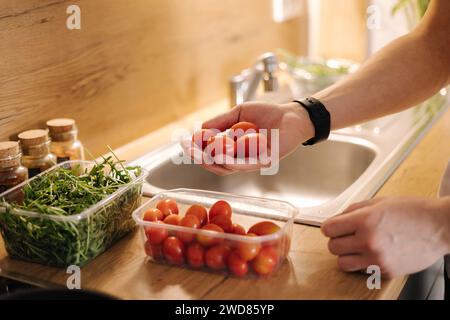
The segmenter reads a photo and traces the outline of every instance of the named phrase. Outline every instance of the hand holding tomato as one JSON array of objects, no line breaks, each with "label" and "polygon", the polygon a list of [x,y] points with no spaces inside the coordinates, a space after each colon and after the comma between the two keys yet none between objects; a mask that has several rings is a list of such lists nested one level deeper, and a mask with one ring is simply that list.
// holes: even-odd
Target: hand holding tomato
[{"label": "hand holding tomato", "polygon": [[[267,130],[268,149],[268,154],[270,154],[271,142],[271,129],[279,129],[279,157],[282,159],[294,150],[303,142],[314,136],[314,128],[306,111],[296,103],[281,104],[276,104],[257,102],[247,102],[233,108],[229,111],[204,123],[203,129],[214,128],[223,131],[240,122],[250,122],[256,125],[258,128]],[[221,165],[215,164],[211,165],[203,164],[206,169],[220,175],[225,175],[239,171],[251,171],[259,169],[264,165],[259,164],[225,164]]]}]

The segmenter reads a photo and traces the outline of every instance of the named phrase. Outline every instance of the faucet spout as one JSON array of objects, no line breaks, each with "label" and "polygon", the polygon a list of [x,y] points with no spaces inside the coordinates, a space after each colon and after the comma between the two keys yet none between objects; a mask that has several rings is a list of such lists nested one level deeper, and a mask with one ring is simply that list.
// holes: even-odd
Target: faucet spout
[{"label": "faucet spout", "polygon": [[278,61],[274,53],[268,52],[259,57],[258,61],[252,68],[243,70],[240,74],[233,76],[230,80],[230,103],[231,107],[236,105],[253,99],[261,82],[264,82],[264,91],[268,92],[270,91],[278,91],[278,79],[276,76],[276,72],[278,69]]}]

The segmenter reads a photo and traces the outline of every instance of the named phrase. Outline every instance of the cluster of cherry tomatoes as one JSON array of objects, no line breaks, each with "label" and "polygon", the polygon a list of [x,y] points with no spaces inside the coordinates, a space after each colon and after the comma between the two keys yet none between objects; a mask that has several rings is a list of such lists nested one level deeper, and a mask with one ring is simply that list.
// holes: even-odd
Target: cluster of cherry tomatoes
[{"label": "cluster of cherry tomatoes", "polygon": [[[210,207],[209,212],[205,207],[195,204],[188,208],[182,218],[177,203],[171,199],[163,199],[158,202],[155,208],[148,209],[142,216],[142,220],[152,222],[151,226],[147,225],[144,229],[146,238],[145,246],[146,254],[156,261],[165,261],[174,265],[187,265],[193,268],[201,268],[205,267],[215,270],[228,270],[233,274],[240,277],[245,276],[251,269],[258,275],[264,276],[272,273],[289,248],[289,238],[282,237],[263,243],[257,239],[248,241],[226,239],[226,237],[216,236],[222,233],[234,234],[249,237],[257,237],[275,233],[281,229],[278,225],[270,221],[264,221],[254,224],[247,232],[243,226],[232,222],[232,209],[229,203],[223,200],[219,200]],[[171,230],[163,225],[167,224],[181,226],[186,228],[176,230]],[[201,232],[192,232],[188,228],[211,231],[207,233]]]},{"label": "cluster of cherry tomatoes", "polygon": [[203,151],[207,152],[213,157],[225,156],[244,158],[255,158],[267,151],[267,137],[262,133],[256,125],[250,122],[238,122],[229,129],[224,132],[218,132],[218,130],[210,129],[202,129],[194,133],[192,137],[192,142]]}]

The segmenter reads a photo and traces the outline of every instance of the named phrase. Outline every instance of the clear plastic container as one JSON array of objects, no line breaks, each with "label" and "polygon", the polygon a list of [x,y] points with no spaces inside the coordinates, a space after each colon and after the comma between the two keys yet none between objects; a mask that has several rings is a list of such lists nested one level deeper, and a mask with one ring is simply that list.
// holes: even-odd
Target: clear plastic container
[{"label": "clear plastic container", "polygon": [[340,59],[325,59],[305,57],[292,57],[287,59],[287,70],[294,80],[290,83],[293,94],[298,97],[310,95],[326,88],[342,79],[349,74],[354,73],[360,66],[356,63],[348,60]]},{"label": "clear plastic container", "polygon": [[27,181],[5,192],[0,195],[0,230],[3,237],[6,249],[10,256],[30,261],[48,265],[65,267],[71,265],[81,266],[107,249],[115,242],[134,228],[135,224],[132,218],[132,213],[141,203],[142,187],[146,172],[142,169],[138,177],[133,177],[132,182],[125,184],[99,202],[78,214],[67,216],[48,215],[37,212],[21,210],[11,206],[12,203],[20,204],[24,197],[24,188],[29,182],[42,176],[47,175],[61,167],[73,170],[79,174],[90,170],[96,162],[84,161],[68,161],[57,165]]},{"label": "clear plastic container", "polygon": [[[132,216],[140,227],[146,255],[155,262],[208,271],[219,272],[241,277],[267,276],[272,274],[276,271],[288,254],[294,219],[298,212],[297,208],[286,202],[261,198],[239,196],[223,193],[186,189],[176,189],[157,194],[134,212]],[[247,232],[251,226],[264,221],[276,224],[280,229],[272,234],[256,236],[217,232],[157,222],[143,221],[143,215],[148,209],[155,208],[158,202],[164,199],[174,199],[178,205],[180,218],[184,216],[187,209],[194,204],[203,206],[208,210],[217,200],[226,200],[232,208],[232,222],[242,225]],[[170,246],[165,243],[169,237],[181,238],[182,246],[182,258],[178,260],[170,256]],[[158,245],[148,239],[150,233],[156,231],[163,234],[166,238]],[[217,258],[217,252],[226,252],[223,258]],[[232,261],[232,256],[240,258]],[[212,249],[216,247],[223,247],[220,249]],[[170,257],[165,256],[167,251]],[[205,242],[205,238],[210,241]]]}]

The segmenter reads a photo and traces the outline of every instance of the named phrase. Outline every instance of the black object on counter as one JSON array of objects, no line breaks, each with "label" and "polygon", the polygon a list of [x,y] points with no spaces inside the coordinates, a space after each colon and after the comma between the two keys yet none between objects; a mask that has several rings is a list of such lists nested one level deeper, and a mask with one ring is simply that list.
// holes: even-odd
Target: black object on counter
[{"label": "black object on counter", "polygon": [[116,298],[102,293],[86,290],[79,290],[57,289],[42,289],[33,289],[19,290],[11,294],[0,296],[0,300],[116,300]]}]

